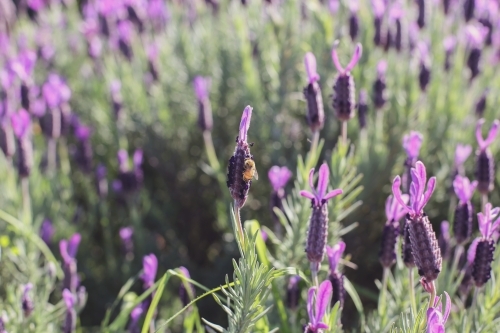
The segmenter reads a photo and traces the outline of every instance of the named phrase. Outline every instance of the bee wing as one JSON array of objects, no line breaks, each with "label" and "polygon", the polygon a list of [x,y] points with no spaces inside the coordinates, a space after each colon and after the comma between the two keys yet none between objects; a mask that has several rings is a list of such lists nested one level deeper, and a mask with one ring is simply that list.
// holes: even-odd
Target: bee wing
[{"label": "bee wing", "polygon": [[258,173],[256,168],[254,168],[254,176],[255,180],[258,180]]}]

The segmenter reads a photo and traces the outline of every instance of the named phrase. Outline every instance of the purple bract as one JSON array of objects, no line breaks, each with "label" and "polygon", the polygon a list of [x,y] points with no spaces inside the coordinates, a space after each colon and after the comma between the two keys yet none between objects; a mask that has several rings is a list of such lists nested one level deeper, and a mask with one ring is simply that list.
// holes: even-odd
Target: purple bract
[{"label": "purple bract", "polygon": [[336,189],[331,191],[326,194],[327,189],[329,182],[329,170],[328,166],[325,162],[320,168],[319,172],[317,189],[314,188],[314,168],[311,169],[309,176],[309,184],[311,188],[312,192],[305,190],[300,191],[300,195],[307,198],[312,199],[313,205],[318,207],[322,205],[332,198],[343,193],[342,189]]}]

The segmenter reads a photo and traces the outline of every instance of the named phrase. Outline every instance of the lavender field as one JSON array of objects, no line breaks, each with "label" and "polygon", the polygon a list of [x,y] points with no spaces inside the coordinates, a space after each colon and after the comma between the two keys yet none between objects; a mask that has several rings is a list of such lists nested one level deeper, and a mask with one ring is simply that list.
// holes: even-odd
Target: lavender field
[{"label": "lavender field", "polygon": [[500,332],[500,249],[500,177],[496,163],[500,156],[500,0],[0,0],[0,249],[0,333],[144,332],[317,333],[349,332],[388,333]]}]

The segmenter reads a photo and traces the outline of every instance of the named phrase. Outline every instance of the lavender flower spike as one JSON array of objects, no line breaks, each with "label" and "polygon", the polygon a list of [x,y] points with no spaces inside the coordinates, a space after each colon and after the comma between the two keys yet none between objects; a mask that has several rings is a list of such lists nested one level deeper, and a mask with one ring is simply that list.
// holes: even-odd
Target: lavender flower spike
[{"label": "lavender flower spike", "polygon": [[321,78],[317,72],[317,68],[316,59],[313,53],[310,52],[306,53],[304,60],[306,70],[309,81],[309,83],[312,83],[317,81]]},{"label": "lavender flower spike", "polygon": [[443,314],[442,304],[438,305],[440,299],[436,297],[434,306],[429,308],[427,311],[427,326],[426,333],[445,333],[445,324],[449,316],[451,309],[451,301],[450,297],[445,290],[446,302],[446,306]]},{"label": "lavender flower spike", "polygon": [[268,173],[268,175],[269,179],[274,191],[277,192],[283,189],[286,185],[292,175],[292,173],[286,166],[282,167],[276,166],[272,166]]},{"label": "lavender flower spike", "polygon": [[447,258],[449,257],[450,247],[450,233],[449,231],[450,227],[449,222],[445,220],[446,221],[442,221],[440,226],[441,232],[438,239],[438,244],[443,258]]},{"label": "lavender flower spike", "polygon": [[308,84],[303,91],[307,104],[307,120],[312,132],[316,132],[323,128],[324,122],[324,110],[321,89],[318,82],[320,77],[317,72],[316,59],[312,53],[308,52],[305,56],[304,61],[308,79]]},{"label": "lavender flower spike", "polygon": [[[400,205],[398,201],[391,195],[386,199],[386,213],[387,221],[384,227],[382,235],[381,245],[379,253],[379,260],[383,267],[390,267],[396,262],[396,254],[395,247],[397,242],[397,238],[399,234],[400,225],[399,222],[406,213],[406,208]],[[407,203],[409,199],[409,195],[403,194],[402,196],[405,203]]]},{"label": "lavender flower spike", "polygon": [[494,159],[491,152],[488,148],[493,142],[498,133],[500,123],[497,119],[493,123],[486,140],[484,140],[481,131],[482,126],[486,120],[480,119],[476,126],[476,136],[479,148],[477,152],[475,175],[478,182],[478,191],[483,194],[486,194],[494,188]]},{"label": "lavender flower spike", "polygon": [[143,279],[144,288],[147,289],[151,287],[154,283],[156,276],[158,265],[158,261],[155,255],[154,254],[150,254],[143,257],[143,273],[141,276],[142,281]]},{"label": "lavender flower spike", "polygon": [[[188,305],[190,301],[196,297],[196,291],[194,285],[193,285],[188,281],[184,281],[184,279],[181,283],[179,290],[179,296],[183,306],[184,307]],[[186,267],[181,266],[179,269],[180,273],[190,280],[190,274]]]},{"label": "lavender flower spike", "polygon": [[24,316],[26,318],[30,316],[34,308],[34,305],[31,297],[29,293],[33,288],[33,283],[29,283],[23,286],[23,294],[21,300],[22,307]]},{"label": "lavender flower spike", "polygon": [[403,147],[407,154],[408,158],[414,159],[418,158],[421,147],[423,141],[423,137],[422,134],[416,131],[411,131],[411,132],[403,137]]},{"label": "lavender flower spike", "polygon": [[493,220],[500,212],[500,208],[497,207],[493,209],[491,204],[487,203],[485,206],[484,213],[478,213],[478,219],[479,229],[482,235],[482,237],[478,240],[476,248],[474,261],[472,269],[472,274],[476,287],[482,287],[491,277],[491,266],[493,259],[495,248],[495,240],[492,239],[493,235],[497,230],[500,225],[500,217],[494,223]]},{"label": "lavender flower spike", "polygon": [[463,165],[471,153],[473,148],[469,145],[457,144],[455,151],[455,156],[454,160],[455,164],[455,168],[458,170],[463,170]]},{"label": "lavender flower spike", "polygon": [[441,270],[442,264],[442,259],[440,249],[430,222],[423,209],[429,200],[436,186],[436,178],[432,176],[426,184],[427,178],[425,166],[419,160],[411,171],[412,182],[410,186],[410,205],[406,205],[403,199],[400,188],[401,182],[401,178],[398,176],[394,179],[392,188],[394,196],[399,203],[407,209],[408,213],[406,217],[406,227],[409,233],[409,238],[411,246],[411,251],[414,257],[415,265],[417,266],[419,275],[422,276],[421,282],[424,286],[432,283],[437,277]]},{"label": "lavender flower spike", "polygon": [[63,294],[62,294],[64,302],[66,306],[66,315],[63,327],[63,333],[71,333],[75,332],[76,328],[76,311],[74,308],[76,302],[75,297],[68,289],[64,289]]},{"label": "lavender flower spike", "polygon": [[329,329],[328,325],[322,321],[325,314],[328,308],[328,305],[332,296],[332,287],[330,281],[326,280],[320,284],[318,292],[316,286],[309,289],[308,293],[307,310],[309,317],[310,322],[308,324],[305,329],[305,333],[319,333],[325,329]]},{"label": "lavender flower spike", "polygon": [[455,192],[461,203],[463,203],[467,202],[471,200],[475,189],[477,186],[477,181],[473,181],[471,184],[470,180],[466,177],[463,177],[459,175],[457,175],[453,183],[454,188]]},{"label": "lavender flower spike", "polygon": [[210,79],[199,76],[196,76],[193,82],[193,85],[198,103],[199,108],[198,119],[198,126],[204,131],[210,131],[213,127],[213,119],[211,106],[209,98]]},{"label": "lavender flower spike", "polygon": [[335,79],[334,87],[333,102],[332,106],[338,119],[341,121],[347,121],[354,116],[354,109],[356,105],[355,96],[355,87],[354,80],[350,72],[358,62],[362,54],[362,45],[358,43],[355,51],[348,65],[344,69],[340,63],[336,49],[337,45],[335,45],[332,51],[332,60],[339,73]]},{"label": "lavender flower spike", "polygon": [[242,176],[246,169],[245,165],[246,161],[251,160],[253,161],[253,156],[250,152],[250,147],[252,144],[247,143],[247,134],[250,124],[252,112],[252,107],[247,106],[243,112],[239,130],[239,136],[237,137],[235,151],[229,161],[227,177],[227,185],[237,208],[243,207],[247,199],[252,180]]},{"label": "lavender flower spike", "polygon": [[345,295],[344,282],[344,275],[337,268],[341,257],[345,249],[346,245],[344,242],[340,241],[339,243],[332,247],[326,247],[330,270],[328,278],[332,285],[332,297],[331,304],[332,308],[338,301],[341,309],[343,308]]},{"label": "lavender flower spike", "polygon": [[310,170],[309,182],[312,192],[304,190],[300,191],[301,196],[311,199],[312,205],[312,211],[309,222],[309,226],[306,245],[306,252],[309,261],[317,265],[323,260],[325,252],[328,232],[328,211],[326,203],[330,199],[342,193],[342,189],[336,189],[326,193],[329,182],[329,170],[327,165],[325,162],[320,168],[319,173],[317,189],[314,188],[313,180],[314,176],[314,168]]},{"label": "lavender flower spike", "polygon": [[22,109],[17,113],[13,113],[10,115],[10,119],[14,133],[17,138],[18,158],[17,163],[17,167],[20,177],[28,177],[30,173],[33,166],[33,145],[31,141],[31,120],[28,111]]}]

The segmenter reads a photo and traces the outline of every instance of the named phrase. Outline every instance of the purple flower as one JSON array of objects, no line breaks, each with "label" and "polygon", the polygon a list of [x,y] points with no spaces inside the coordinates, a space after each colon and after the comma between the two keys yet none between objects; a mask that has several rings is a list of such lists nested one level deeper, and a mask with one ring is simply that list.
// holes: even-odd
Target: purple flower
[{"label": "purple flower", "polygon": [[459,175],[458,174],[453,182],[453,185],[455,192],[461,203],[465,203],[471,200],[475,189],[476,188],[478,183],[477,181],[473,181],[471,184],[470,180],[466,177],[463,177]]},{"label": "purple flower", "polygon": [[471,49],[474,48],[482,48],[482,46],[488,34],[488,28],[484,26],[481,24],[469,24],[466,28],[466,29],[465,33],[467,38],[468,44]]},{"label": "purple flower", "polygon": [[356,47],[356,49],[350,61],[346,67],[344,69],[340,63],[337,52],[336,47],[333,48],[332,53],[332,60],[335,66],[338,71],[340,76],[343,76],[350,72],[355,66],[358,62],[361,57],[362,53],[362,46],[359,42]]},{"label": "purple flower", "polygon": [[129,170],[129,166],[128,153],[125,149],[120,149],[117,154],[118,161],[119,165],[119,168],[120,172],[126,172]]},{"label": "purple flower", "polygon": [[480,151],[485,151],[487,147],[491,145],[498,133],[500,122],[499,120],[495,119],[489,132],[486,140],[484,140],[482,135],[481,128],[485,121],[484,119],[480,119],[477,123],[476,128],[476,139],[477,139]]},{"label": "purple flower", "polygon": [[443,314],[442,304],[437,305],[440,303],[440,298],[436,298],[435,301],[434,306],[429,308],[427,311],[427,326],[426,333],[445,333],[445,324],[449,316],[451,309],[451,300],[447,292],[445,290],[446,300],[446,305],[444,315]]},{"label": "purple flower", "polygon": [[60,250],[61,255],[65,263],[68,263],[72,261],[76,258],[76,256],[81,239],[81,235],[78,233],[76,233],[71,236],[69,240],[61,240],[59,244]]},{"label": "purple flower", "polygon": [[30,316],[34,308],[34,305],[31,297],[29,293],[33,288],[33,287],[32,283],[27,283],[23,288],[23,294],[21,299],[21,303],[23,311],[24,316],[25,318]]},{"label": "purple flower", "polygon": [[331,14],[333,14],[337,13],[338,10],[340,5],[339,2],[339,0],[329,0],[329,9]]},{"label": "purple flower", "polygon": [[477,214],[478,220],[479,229],[484,239],[491,239],[493,234],[500,225],[500,217],[494,223],[493,220],[500,212],[500,208],[498,207],[492,209],[492,205],[488,202],[485,206],[485,211],[483,214],[482,212]]},{"label": "purple flower", "polygon": [[317,333],[322,332],[323,329],[329,329],[328,325],[322,321],[330,303],[332,295],[332,286],[330,281],[326,280],[321,283],[318,290],[314,287],[310,288],[308,292],[307,310],[309,317],[309,323],[306,327],[305,332],[312,333]]},{"label": "purple flower", "polygon": [[75,298],[73,294],[68,289],[64,289],[62,294],[63,300],[65,304],[67,309],[71,309],[74,307],[75,303]]},{"label": "purple flower", "polygon": [[386,8],[385,2],[382,0],[372,0],[371,2],[374,15],[376,18],[380,18],[384,15]]},{"label": "purple flower", "polygon": [[77,127],[75,134],[76,138],[80,141],[87,141],[92,133],[92,129],[90,127],[82,125],[81,125]]},{"label": "purple flower", "polygon": [[[406,213],[406,206],[402,206],[398,200],[396,199],[391,195],[387,198],[385,206],[385,211],[387,219],[387,221],[399,221]],[[407,194],[403,194],[402,199],[405,204],[407,204],[409,197]]]},{"label": "purple flower", "polygon": [[133,235],[134,231],[133,227],[125,227],[120,229],[119,233],[120,239],[121,237],[122,244],[124,251],[127,256],[132,255],[133,249]]},{"label": "purple flower", "polygon": [[44,84],[42,88],[42,94],[49,108],[56,108],[64,102],[66,102],[70,99],[71,95],[71,91],[69,88],[59,75],[55,74],[50,74],[47,81]]},{"label": "purple flower", "polygon": [[40,236],[42,239],[46,244],[50,244],[52,241],[53,236],[55,232],[55,230],[50,220],[49,219],[45,219],[42,223],[41,227],[40,228]]},{"label": "purple flower", "polygon": [[413,131],[403,137],[403,148],[405,149],[406,153],[409,158],[414,159],[418,158],[423,139],[423,137],[421,133],[414,131]]},{"label": "purple flower", "polygon": [[210,80],[211,79],[200,76],[196,76],[193,82],[194,92],[195,90],[196,97],[199,101],[203,101],[207,99],[208,99],[209,93],[210,84]]},{"label": "purple flower", "polygon": [[472,147],[469,145],[457,144],[455,151],[455,160],[454,158],[456,168],[460,168],[468,158],[472,151]]},{"label": "purple flower", "polygon": [[227,183],[231,196],[235,201],[235,205],[239,208],[243,207],[247,199],[252,180],[243,178],[242,175],[245,169],[245,164],[248,159],[253,160],[253,156],[250,151],[250,145],[247,141],[247,135],[250,124],[252,113],[252,106],[247,106],[244,110],[242,116],[239,129],[239,134],[237,138],[237,142],[233,156],[230,157],[227,176]]},{"label": "purple flower", "polygon": [[[195,289],[193,285],[189,282],[187,281],[182,281],[180,287],[179,292],[179,296],[183,306],[187,306],[191,300],[195,297]],[[180,273],[185,277],[189,279],[191,278],[190,275],[189,271],[185,267],[181,266],[179,269]],[[190,291],[187,289],[189,287]]]},{"label": "purple flower", "polygon": [[71,333],[75,331],[76,327],[76,312],[74,308],[76,301],[76,300],[73,294],[70,290],[66,289],[64,289],[62,294],[64,303],[65,303],[66,307],[66,315],[63,327],[63,332],[66,333]]},{"label": "purple flower", "polygon": [[10,117],[11,118],[11,122],[14,133],[18,139],[21,139],[26,137],[30,134],[31,126],[31,121],[29,113],[26,110],[22,109],[17,113],[12,113]]},{"label": "purple flower", "polygon": [[480,238],[477,238],[473,240],[468,249],[467,254],[467,263],[469,266],[472,265],[475,259],[477,246],[480,240]]},{"label": "purple flower", "polygon": [[284,188],[291,177],[292,173],[286,166],[282,167],[276,166],[274,166],[269,170],[268,175],[269,179],[273,188],[275,192],[277,192]]},{"label": "purple flower", "polygon": [[136,149],[134,152],[133,156],[133,160],[134,170],[140,169],[142,165],[143,161],[143,150],[141,149]]},{"label": "purple flower", "polygon": [[317,72],[317,68],[316,59],[313,53],[309,52],[305,55],[304,61],[307,74],[309,80],[309,84],[317,81],[321,78]]},{"label": "purple flower", "polygon": [[313,206],[319,207],[323,205],[330,199],[334,197],[343,193],[342,189],[336,189],[331,191],[326,194],[327,189],[329,182],[329,169],[327,164],[323,163],[319,170],[318,183],[317,187],[315,190],[313,181],[314,179],[314,168],[311,169],[309,176],[309,184],[311,188],[312,192],[305,190],[300,191],[300,195],[304,197],[308,198],[312,200]]},{"label": "purple flower", "polygon": [[447,36],[443,41],[443,45],[445,49],[446,52],[452,52],[454,49],[456,45],[456,38],[453,36]]},{"label": "purple flower", "polygon": [[169,14],[164,0],[149,0],[147,7],[147,14],[155,30],[159,30],[164,28],[168,22],[169,18]]},{"label": "purple flower", "polygon": [[334,247],[326,246],[327,257],[328,256],[330,272],[333,272],[337,270],[337,267],[340,260],[344,252],[346,245],[343,241],[340,241],[340,242],[333,246]]},{"label": "purple flower", "polygon": [[415,168],[412,168],[411,173],[412,182],[410,188],[410,205],[407,206],[402,196],[400,188],[401,182],[400,176],[396,176],[393,182],[392,189],[394,196],[399,203],[406,208],[411,217],[422,215],[424,207],[430,199],[436,185],[436,177],[431,177],[427,183],[427,191],[426,188],[426,182],[427,180],[426,169],[424,165],[421,161],[417,161]]},{"label": "purple flower", "polygon": [[150,254],[143,257],[143,273],[141,276],[142,281],[143,279],[144,288],[147,289],[151,287],[154,283],[156,277],[158,265],[158,261],[156,256],[154,254]]},{"label": "purple flower", "polygon": [[137,305],[131,312],[130,317],[130,322],[128,327],[128,331],[131,333],[139,333],[140,331],[139,327],[138,326],[138,322],[140,318],[144,311],[144,310],[141,305]]}]

